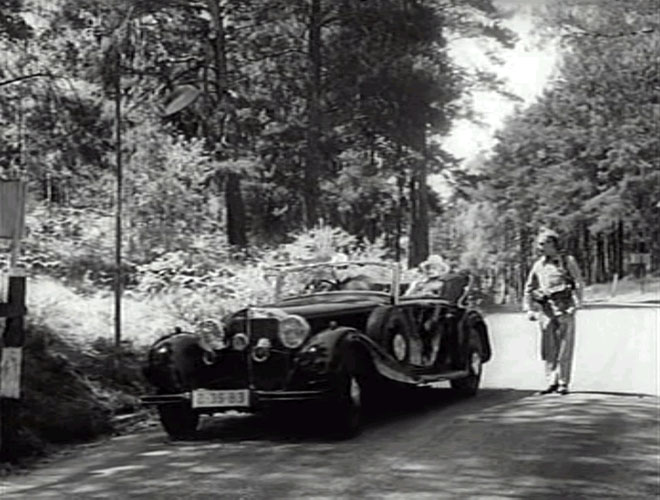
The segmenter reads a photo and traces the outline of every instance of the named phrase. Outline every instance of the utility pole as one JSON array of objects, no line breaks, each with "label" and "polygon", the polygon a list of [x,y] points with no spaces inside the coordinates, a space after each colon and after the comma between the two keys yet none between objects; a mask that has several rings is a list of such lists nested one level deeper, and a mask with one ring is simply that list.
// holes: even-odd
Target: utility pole
[{"label": "utility pole", "polygon": [[308,22],[307,57],[309,68],[307,87],[307,118],[306,151],[304,174],[304,219],[306,228],[311,229],[318,223],[320,190],[319,185],[322,159],[320,152],[320,145],[322,130],[321,94],[322,90],[322,0],[311,0]]},{"label": "utility pole", "polygon": [[119,360],[121,340],[121,306],[123,286],[122,263],[122,220],[123,198],[123,168],[122,164],[121,105],[121,54],[119,48],[115,48],[114,60],[115,64],[114,87],[115,85],[115,117],[116,139],[115,145],[116,153],[116,203],[115,220],[116,224],[115,239],[115,265],[116,269],[115,278],[115,293],[114,338],[116,354],[116,360]]}]

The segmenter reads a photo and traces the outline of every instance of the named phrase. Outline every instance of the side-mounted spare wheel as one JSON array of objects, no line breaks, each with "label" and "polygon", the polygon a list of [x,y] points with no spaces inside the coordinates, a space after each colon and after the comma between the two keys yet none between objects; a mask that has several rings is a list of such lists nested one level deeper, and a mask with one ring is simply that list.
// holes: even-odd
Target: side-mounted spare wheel
[{"label": "side-mounted spare wheel", "polygon": [[410,343],[412,335],[412,331],[404,314],[391,306],[376,308],[371,314],[368,319],[366,330],[369,337],[380,345],[399,362],[405,364],[409,363],[410,353]]}]

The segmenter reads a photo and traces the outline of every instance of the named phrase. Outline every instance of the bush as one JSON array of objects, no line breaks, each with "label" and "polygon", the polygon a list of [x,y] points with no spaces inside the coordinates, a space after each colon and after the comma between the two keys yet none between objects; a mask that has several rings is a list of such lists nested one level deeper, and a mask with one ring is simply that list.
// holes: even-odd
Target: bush
[{"label": "bush", "polygon": [[[15,434],[14,455],[21,456],[40,454],[52,443],[83,441],[113,431],[113,415],[138,410],[138,395],[147,391],[141,372],[147,346],[177,325],[188,329],[207,317],[219,317],[246,305],[272,301],[272,287],[263,276],[263,267],[284,262],[326,261],[338,252],[360,260],[378,260],[385,252],[381,244],[363,245],[356,238],[336,229],[322,227],[297,235],[289,244],[236,257],[225,247],[214,244],[211,236],[191,243],[191,252],[177,251],[164,253],[157,260],[135,267],[134,287],[125,292],[123,298],[121,362],[117,365],[113,326],[114,295],[110,291],[93,287],[91,281],[80,291],[53,277],[35,276],[29,278],[27,286],[27,341],[25,346],[23,392],[20,408],[20,427]],[[67,265],[92,270],[92,262],[81,257],[84,253],[75,251],[79,242],[47,245],[43,242],[51,237],[42,235],[44,240],[34,241],[29,254],[32,271],[48,269],[57,276],[71,278],[71,274],[63,268]],[[66,230],[86,239],[85,232],[65,224]],[[60,255],[67,248],[72,252],[69,256]]]},{"label": "bush", "polygon": [[16,421],[19,425],[10,448],[12,455],[8,458],[15,459],[30,455],[41,454],[52,443],[70,442],[86,440],[111,431],[111,408],[98,397],[97,391],[89,381],[75,369],[74,365],[63,352],[58,352],[64,343],[46,329],[30,327],[24,349],[24,359],[22,383],[22,392]]}]

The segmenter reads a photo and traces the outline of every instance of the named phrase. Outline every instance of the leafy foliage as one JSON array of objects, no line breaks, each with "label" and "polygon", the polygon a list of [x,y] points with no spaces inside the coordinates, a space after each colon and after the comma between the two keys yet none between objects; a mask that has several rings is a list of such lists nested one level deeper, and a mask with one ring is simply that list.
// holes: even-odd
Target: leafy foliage
[{"label": "leafy foliage", "polygon": [[[34,197],[56,205],[110,209],[114,206],[115,88],[118,84],[128,186],[125,193],[130,247],[138,252],[172,250],[188,237],[182,227],[204,232],[225,231],[227,242],[245,247],[248,235],[257,244],[286,241],[286,235],[322,219],[370,241],[383,237],[392,248],[402,232],[413,231],[423,245],[426,223],[423,215],[430,204],[425,175],[445,168],[444,156],[430,147],[428,136],[446,133],[456,113],[458,100],[468,81],[453,65],[446,52],[447,32],[485,33],[505,42],[504,31],[492,30],[497,13],[487,1],[461,8],[453,3],[382,1],[377,6],[364,2],[253,0],[234,2],[56,0],[52,2],[29,0],[24,6],[35,26],[28,43],[2,42],[9,53],[0,70],[10,78],[30,78],[4,87],[0,107],[0,167],[4,173],[19,173],[30,178]],[[22,19],[19,1],[7,2],[16,22]]]},{"label": "leafy foliage", "polygon": [[[660,254],[658,226],[660,191],[660,137],[657,133],[658,107],[656,54],[660,36],[657,16],[652,15],[651,2],[639,0],[632,6],[627,2],[611,0],[605,2],[566,2],[554,7],[549,15],[557,28],[569,34],[565,41],[566,49],[560,68],[560,76],[536,103],[512,117],[501,132],[493,154],[483,165],[481,185],[469,195],[486,203],[489,213],[479,218],[478,230],[466,243],[466,247],[482,246],[482,258],[493,254],[516,278],[518,287],[531,259],[531,239],[539,226],[556,227],[562,234],[567,250],[576,255],[589,279],[602,280],[624,272],[624,254],[641,250],[652,251],[656,264]],[[460,217],[471,217],[472,208],[468,208]]]},{"label": "leafy foliage", "polygon": [[4,38],[11,41],[25,40],[32,35],[32,29],[20,15],[22,8],[22,0],[0,0],[0,12],[2,12],[2,16],[0,16],[0,40]]},{"label": "leafy foliage", "polygon": [[135,291],[141,296],[147,295],[159,300],[166,300],[183,323],[189,326],[209,317],[220,317],[228,312],[250,304],[262,304],[273,300],[274,285],[266,279],[265,269],[278,264],[328,261],[336,255],[341,254],[352,260],[377,260],[383,258],[386,251],[381,240],[372,244],[360,243],[357,238],[339,229],[322,226],[300,233],[290,242],[251,256],[242,263],[228,260],[229,247],[224,246],[225,256],[219,256],[217,247],[199,245],[186,252],[171,252],[138,268]]}]

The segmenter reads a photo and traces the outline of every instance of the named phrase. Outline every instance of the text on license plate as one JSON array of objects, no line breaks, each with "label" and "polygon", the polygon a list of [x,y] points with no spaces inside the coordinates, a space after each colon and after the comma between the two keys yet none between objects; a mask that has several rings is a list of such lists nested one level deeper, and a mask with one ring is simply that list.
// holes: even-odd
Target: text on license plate
[{"label": "text on license plate", "polygon": [[192,405],[195,408],[210,407],[249,407],[249,390],[194,390],[192,396]]}]

